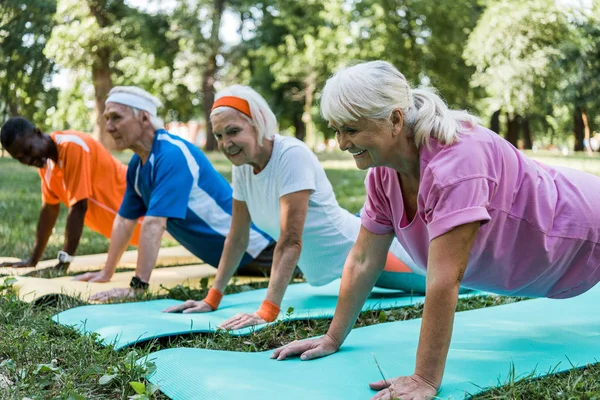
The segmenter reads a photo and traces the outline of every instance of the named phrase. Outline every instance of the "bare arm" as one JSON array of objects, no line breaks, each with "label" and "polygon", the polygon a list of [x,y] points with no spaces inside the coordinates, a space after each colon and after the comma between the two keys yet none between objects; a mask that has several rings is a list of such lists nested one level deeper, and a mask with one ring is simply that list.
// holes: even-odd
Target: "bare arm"
[{"label": "bare arm", "polygon": [[103,270],[105,275],[110,279],[114,273],[122,255],[128,246],[130,240],[137,225],[137,220],[132,220],[124,218],[119,215],[117,215],[113,223],[109,248],[108,250],[107,259]]},{"label": "bare arm", "polygon": [[74,255],[78,246],[83,230],[85,217],[88,205],[87,199],[82,199],[72,206],[69,209],[67,217],[65,233],[65,240],[63,246],[63,250],[70,255]]},{"label": "bare arm", "polygon": [[223,292],[229,281],[235,272],[249,244],[249,234],[251,226],[251,218],[247,206],[245,202],[233,199],[232,208],[232,219],[231,226],[225,241],[222,255],[219,263],[216,277],[212,287]]},{"label": "bare arm", "polygon": [[452,334],[454,315],[458,298],[460,284],[466,268],[471,249],[480,225],[479,221],[459,226],[448,232],[434,239],[430,242],[426,283],[427,296],[424,305],[423,317],[418,347],[415,374],[422,378],[436,388],[440,387]]},{"label": "bare arm", "polygon": [[392,233],[384,235],[376,235],[361,226],[358,239],[348,255],[343,272],[339,298],[335,313],[327,334],[341,345],[352,328],[368,296],[384,268],[389,248],[394,237]]},{"label": "bare arm", "polygon": [[357,240],[346,260],[343,272],[339,298],[333,320],[325,336],[311,341],[294,342],[276,350],[272,357],[281,360],[294,355],[301,355],[301,359],[306,360],[325,356],[337,351],[352,328],[365,301],[385,265],[388,250],[393,239],[393,234],[379,235],[372,233],[362,226]]},{"label": "bare arm", "polygon": [[14,266],[36,266],[43,254],[50,236],[55,225],[59,214],[60,208],[60,204],[50,204],[44,203],[41,208],[36,231],[36,237],[33,251],[30,258],[21,262],[26,264]]},{"label": "bare arm", "polygon": [[272,270],[266,297],[266,299],[277,305],[280,305],[284,295],[300,256],[302,248],[302,235],[308,209],[309,198],[311,191],[306,190],[297,192],[280,197],[280,236],[274,249]]},{"label": "bare arm", "polygon": [[146,216],[143,221],[141,229],[140,240],[138,250],[138,257],[136,271],[136,276],[145,282],[149,281],[151,274],[156,262],[161,243],[161,238],[166,228],[167,219],[163,217]]},{"label": "bare arm", "polygon": [[266,298],[259,310],[252,314],[239,314],[223,322],[219,327],[227,329],[239,329],[244,327],[273,321],[278,315],[281,302],[298,261],[302,248],[302,234],[307,213],[310,190],[304,190],[280,197],[280,236],[274,250],[273,263]]}]

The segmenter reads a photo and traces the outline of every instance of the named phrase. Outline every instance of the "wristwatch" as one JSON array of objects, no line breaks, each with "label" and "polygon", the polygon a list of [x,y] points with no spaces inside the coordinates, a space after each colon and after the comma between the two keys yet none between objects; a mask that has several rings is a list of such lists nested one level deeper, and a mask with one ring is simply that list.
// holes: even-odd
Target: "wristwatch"
[{"label": "wristwatch", "polygon": [[74,260],[74,256],[69,255],[68,253],[63,251],[59,251],[57,255],[57,258],[59,262],[64,263],[70,263]]},{"label": "wristwatch", "polygon": [[130,283],[130,287],[133,289],[140,289],[147,290],[149,286],[149,283],[147,282],[142,281],[139,277],[135,276],[131,279]]}]

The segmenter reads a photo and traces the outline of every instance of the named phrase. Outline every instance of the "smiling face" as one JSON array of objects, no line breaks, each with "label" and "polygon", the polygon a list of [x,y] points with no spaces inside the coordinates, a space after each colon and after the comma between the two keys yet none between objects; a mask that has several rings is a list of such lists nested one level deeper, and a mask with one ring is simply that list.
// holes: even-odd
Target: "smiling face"
[{"label": "smiling face", "polygon": [[9,154],[23,164],[39,168],[43,168],[47,165],[47,160],[51,158],[53,142],[49,136],[44,134],[37,127],[34,131],[15,138],[11,145],[6,149]]},{"label": "smiling face", "polygon": [[213,130],[219,149],[230,161],[233,165],[238,166],[245,164],[258,164],[262,150],[257,141],[257,133],[253,125],[239,112],[233,109],[226,109],[211,116],[211,122]]},{"label": "smiling face", "polygon": [[133,147],[141,138],[144,129],[149,123],[149,118],[146,112],[140,111],[136,117],[131,107],[112,102],[107,102],[103,116],[106,121],[106,131],[114,138],[117,150],[122,150]]},{"label": "smiling face", "polygon": [[402,111],[395,109],[387,120],[378,120],[361,118],[353,122],[338,124],[334,122],[329,123],[330,127],[336,132],[336,137],[341,150],[351,152],[358,168],[364,170],[371,167],[386,166],[399,170],[418,161],[419,155],[418,147],[416,146],[412,132],[403,122]]},{"label": "smiling face", "polygon": [[387,156],[390,148],[390,141],[392,138],[391,126],[389,121],[378,121],[367,119],[359,119],[358,121],[342,124],[338,124],[334,122],[330,122],[330,126],[336,133],[336,138],[341,150],[350,152],[353,156],[358,168],[362,170],[377,166],[385,165]]}]

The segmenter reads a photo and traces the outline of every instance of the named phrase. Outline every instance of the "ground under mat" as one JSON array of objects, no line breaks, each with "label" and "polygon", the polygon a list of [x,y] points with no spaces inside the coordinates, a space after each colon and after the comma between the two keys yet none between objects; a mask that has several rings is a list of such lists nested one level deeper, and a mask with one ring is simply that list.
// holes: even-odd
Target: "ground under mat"
[{"label": "ground under mat", "polygon": [[[202,262],[198,258],[191,253],[182,246],[174,246],[176,247],[160,248],[157,258],[156,266],[161,266],[191,264],[196,264]],[[102,269],[107,259],[107,254],[97,254],[77,256],[69,266],[69,272],[84,272]],[[57,260],[46,260],[38,263],[37,267],[25,268],[0,268],[0,275],[23,275],[34,271],[53,267],[57,264]],[[138,250],[131,250],[124,253],[119,263],[119,268],[136,268]],[[0,263],[6,261],[18,261],[18,259],[10,257],[0,257]]]},{"label": "ground under mat", "polygon": [[[239,313],[248,313],[256,311],[265,297],[267,289],[260,289],[224,296],[218,310],[210,313],[195,314],[163,313],[163,309],[182,302],[168,299],[143,302],[84,306],[70,309],[56,315],[52,318],[61,324],[73,326],[82,333],[95,332],[105,344],[113,344],[117,349],[153,338],[193,333],[214,331],[223,321]],[[338,297],[340,280],[317,288],[304,283],[289,285],[281,306],[282,311],[278,320],[286,320],[320,318],[329,318],[333,316]],[[375,288],[362,310],[377,309],[386,309],[407,306],[423,302],[424,296],[412,296],[403,292]],[[232,335],[247,335],[253,331],[262,329],[267,325],[259,325],[254,327],[231,331]]]},{"label": "ground under mat", "polygon": [[[339,352],[326,358],[309,361],[292,360],[278,361],[268,359],[273,352],[247,353],[185,348],[167,349],[150,354],[148,359],[156,364],[156,372],[149,377],[150,382],[159,385],[161,391],[173,400],[212,399],[226,400],[291,399],[367,399],[376,393],[368,388],[368,383],[382,379],[376,360],[386,379],[410,374],[414,371],[415,357],[421,321],[417,319],[353,329]],[[506,383],[514,373],[515,380],[532,375],[539,376],[596,363],[600,352],[600,315],[598,311],[600,286],[585,294],[569,300],[540,299],[456,313],[454,332],[439,398],[463,399],[466,394],[475,394],[491,386]]]},{"label": "ground under mat", "polygon": [[[21,300],[28,302],[32,302],[49,295],[65,295],[83,299],[87,299],[90,295],[115,288],[129,287],[130,280],[134,276],[134,271],[114,273],[110,282],[102,283],[73,281],[73,277],[69,276],[51,279],[15,276],[1,279],[7,279],[12,281],[12,285]],[[199,287],[202,278],[210,278],[216,274],[216,269],[206,264],[154,269],[151,277],[149,290],[153,293],[161,293],[161,287],[171,288],[178,285],[184,285],[192,287]]]}]

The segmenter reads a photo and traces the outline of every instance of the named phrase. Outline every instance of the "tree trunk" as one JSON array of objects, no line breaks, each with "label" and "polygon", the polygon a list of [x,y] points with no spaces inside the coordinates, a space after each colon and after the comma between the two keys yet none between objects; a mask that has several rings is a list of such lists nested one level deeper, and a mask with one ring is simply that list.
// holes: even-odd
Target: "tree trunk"
[{"label": "tree trunk", "polygon": [[304,95],[305,93],[304,111],[302,116],[302,120],[305,125],[305,140],[308,146],[314,148],[316,144],[316,139],[314,129],[314,125],[312,120],[311,111],[313,101],[314,93],[316,89],[316,83],[317,73],[313,71],[314,72],[309,73],[304,82],[305,84]]},{"label": "tree trunk", "polygon": [[519,135],[519,115],[512,116],[507,113],[507,131],[505,139],[509,142],[514,146],[517,147],[517,142]]},{"label": "tree trunk", "polygon": [[499,119],[501,112],[501,108],[493,113],[490,122],[490,129],[498,134],[500,134],[500,119]]},{"label": "tree trunk", "polygon": [[295,130],[295,137],[300,140],[304,142],[306,135],[306,127],[303,121],[302,120],[302,114],[300,113],[294,113],[293,118],[293,123]]},{"label": "tree trunk", "polygon": [[[95,95],[95,108],[94,108],[96,123],[94,127],[94,137],[102,143],[107,149],[111,150],[115,148],[115,143],[111,136],[107,134],[105,122],[103,115],[105,107],[105,101],[112,86],[110,72],[110,63],[111,49],[108,47],[100,47],[97,51],[92,54],[93,59],[92,68],[92,76]],[[103,28],[108,26],[110,22],[108,17],[106,0],[88,0],[87,4],[90,10],[91,15],[95,18],[99,26]]]},{"label": "tree trunk", "polygon": [[209,40],[210,46],[210,53],[207,58],[207,62],[204,68],[202,88],[203,92],[203,101],[206,124],[206,140],[205,151],[212,151],[216,150],[217,144],[212,131],[212,127],[210,123],[210,115],[212,106],[214,102],[214,87],[215,77],[217,70],[217,63],[216,59],[221,47],[221,42],[219,38],[219,33],[222,16],[225,6],[225,0],[214,0],[213,5],[211,36]]},{"label": "tree trunk", "polygon": [[584,106],[581,106],[580,109],[584,130],[584,139],[585,143],[587,143],[586,151],[589,156],[593,155],[592,154],[592,151],[590,139],[591,139],[589,121],[588,117],[587,112]]},{"label": "tree trunk", "polygon": [[573,118],[574,125],[573,127],[573,131],[575,139],[574,151],[584,151],[584,140],[585,136],[584,129],[584,122],[582,116],[581,108],[578,104],[574,109]]},{"label": "tree trunk", "polygon": [[107,149],[111,150],[115,148],[115,144],[114,140],[106,131],[106,126],[103,114],[105,107],[105,102],[112,85],[111,83],[110,68],[109,64],[110,60],[110,49],[105,47],[98,50],[94,56],[95,59],[92,65],[92,74],[95,97],[95,108],[94,108],[96,123],[94,129],[94,137],[101,142]]},{"label": "tree trunk", "polygon": [[17,104],[13,99],[9,98],[7,100],[9,112],[11,117],[14,117],[19,115],[19,108]]},{"label": "tree trunk", "polygon": [[521,127],[523,135],[524,143],[524,148],[530,150],[533,146],[533,142],[530,127],[529,120],[525,117],[523,117],[521,121]]}]

